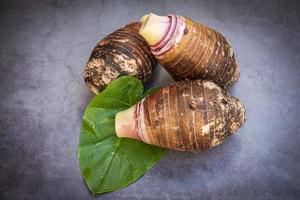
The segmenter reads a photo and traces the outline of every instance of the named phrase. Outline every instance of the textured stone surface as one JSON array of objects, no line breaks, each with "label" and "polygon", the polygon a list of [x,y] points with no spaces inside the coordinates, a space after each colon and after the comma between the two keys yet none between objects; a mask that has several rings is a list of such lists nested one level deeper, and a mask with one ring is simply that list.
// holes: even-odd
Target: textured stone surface
[{"label": "textured stone surface", "polygon": [[[76,151],[82,114],[86,105],[93,96],[84,84],[82,76],[83,69],[94,46],[101,38],[127,22],[135,20],[147,12],[162,14],[174,13],[186,16],[215,28],[224,34],[237,54],[237,60],[241,68],[241,77],[237,84],[231,89],[231,93],[241,99],[247,107],[247,121],[245,126],[219,146],[211,150],[199,154],[168,151],[165,158],[139,180],[125,189],[111,193],[96,196],[96,199],[246,199],[300,199],[300,109],[299,105],[300,101],[300,6],[299,1],[281,1],[277,0],[257,1],[161,1],[61,1],[17,1],[1,0],[0,5],[0,166],[0,199],[39,199],[92,199],[83,182],[79,172]],[[173,81],[162,68],[158,67],[147,86],[168,84]]]}]

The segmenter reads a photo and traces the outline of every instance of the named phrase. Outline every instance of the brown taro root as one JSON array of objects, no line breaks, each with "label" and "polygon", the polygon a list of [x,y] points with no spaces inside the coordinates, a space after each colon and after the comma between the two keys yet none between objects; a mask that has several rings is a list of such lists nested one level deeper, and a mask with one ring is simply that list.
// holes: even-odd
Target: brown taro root
[{"label": "brown taro root", "polygon": [[225,38],[218,32],[208,27],[193,21],[185,17],[175,15],[159,16],[152,14],[144,15],[141,20],[143,23],[139,33],[145,38],[149,45],[152,52],[160,63],[172,76],[176,81],[186,79],[184,78],[195,79],[203,79],[210,80],[223,87],[226,88],[234,84],[239,79],[239,68],[235,59],[235,56],[231,47]]},{"label": "brown taro root", "polygon": [[104,90],[109,83],[119,77],[125,75],[133,76],[145,82],[149,77],[156,62],[154,57],[151,53],[150,49],[143,37],[138,34],[142,22],[135,22],[129,24],[124,27],[119,29],[107,36],[96,45],[92,52],[88,62],[84,71],[84,79],[89,88],[96,94]]},{"label": "brown taro root", "polygon": [[199,80],[193,80],[191,81],[185,80],[173,84],[167,87],[161,89],[157,92],[147,96],[138,103],[127,110],[117,113],[115,123],[116,132],[119,137],[124,137],[137,139],[149,144],[184,151],[202,151],[220,144],[227,136],[232,134],[245,123],[245,107],[239,100],[229,94],[211,81]]}]

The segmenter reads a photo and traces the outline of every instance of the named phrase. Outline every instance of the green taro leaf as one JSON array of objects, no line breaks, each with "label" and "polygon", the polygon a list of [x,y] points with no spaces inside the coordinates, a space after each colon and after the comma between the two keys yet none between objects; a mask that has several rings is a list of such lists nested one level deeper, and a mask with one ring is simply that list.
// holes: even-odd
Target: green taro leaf
[{"label": "green taro leaf", "polygon": [[[77,152],[79,161],[79,165],[81,173],[85,181],[87,186],[92,193],[99,193],[117,190],[131,184],[152,167],[161,159],[164,153],[164,149],[146,144],[142,142],[131,139],[122,138],[118,138],[115,133],[115,116],[117,112],[129,108],[143,98],[143,87],[141,81],[129,76],[123,76],[114,81],[101,93],[92,99],[85,111],[83,116],[78,148]],[[157,91],[152,89],[152,92]]]}]

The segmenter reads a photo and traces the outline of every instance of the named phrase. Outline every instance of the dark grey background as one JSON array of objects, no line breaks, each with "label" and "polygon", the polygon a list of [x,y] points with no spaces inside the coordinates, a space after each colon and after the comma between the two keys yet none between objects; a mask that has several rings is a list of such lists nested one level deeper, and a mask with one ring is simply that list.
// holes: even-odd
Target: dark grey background
[{"label": "dark grey background", "polygon": [[[80,1],[76,0],[66,1],[14,1],[2,0],[0,4],[0,165],[0,199],[92,199],[80,176],[76,154],[81,119],[84,109],[93,96],[88,90],[82,79],[82,71],[93,47],[101,38],[127,22],[138,19],[147,12],[162,14],[174,13],[186,16],[215,28],[224,34],[232,45],[237,55],[237,59],[241,67],[241,76],[238,83],[231,89],[231,93],[241,99],[247,107],[247,121],[245,126],[221,145],[209,151],[197,154],[168,151],[164,159],[135,183],[119,191],[96,196],[99,199],[300,199],[300,110],[299,106],[300,100],[300,1],[229,1]],[[148,85],[166,85],[172,81],[171,77],[159,66]]]}]

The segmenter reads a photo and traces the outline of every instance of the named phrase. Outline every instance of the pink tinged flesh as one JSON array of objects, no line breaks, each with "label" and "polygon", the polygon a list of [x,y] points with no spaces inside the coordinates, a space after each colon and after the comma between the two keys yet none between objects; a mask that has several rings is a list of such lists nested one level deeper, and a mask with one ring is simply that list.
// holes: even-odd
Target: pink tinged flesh
[{"label": "pink tinged flesh", "polygon": [[140,102],[128,109],[120,112],[116,114],[115,121],[115,128],[117,136],[121,138],[130,138],[143,141],[144,142],[148,143],[148,139],[144,133],[145,128],[144,115],[143,105],[144,99],[140,101]]},{"label": "pink tinged flesh", "polygon": [[[153,14],[149,14],[147,17],[143,17],[143,24],[140,30],[140,33],[150,45],[151,51],[156,57],[160,56],[169,51],[182,36],[183,31],[185,26],[180,16],[173,15],[163,16],[158,16]],[[153,39],[154,37],[156,42],[154,43],[153,44]],[[160,34],[156,33],[160,30]],[[150,40],[149,38],[151,38],[151,42]]]},{"label": "pink tinged flesh", "polygon": [[177,16],[171,15],[167,17],[169,17],[170,18],[169,23],[168,30],[167,30],[165,35],[164,36],[155,46],[151,46],[151,49],[155,51],[159,51],[160,50],[170,41],[176,30],[177,26],[177,20],[178,22]]},{"label": "pink tinged flesh", "polygon": [[125,137],[126,138],[131,138],[135,139],[140,140],[140,138],[137,132],[137,124],[136,111],[137,113],[136,105],[135,105],[130,108],[126,110],[120,112],[116,114],[115,121],[115,128],[117,136],[121,138]]},{"label": "pink tinged flesh", "polygon": [[128,109],[120,112],[116,114],[115,121],[115,128],[117,136],[121,138],[123,137],[126,138],[130,138],[138,140],[140,140],[147,143],[148,139],[144,133],[145,128],[144,119],[144,114],[143,105],[144,99],[140,101],[140,102]]},{"label": "pink tinged flesh", "polygon": [[143,16],[141,20],[142,21],[142,25],[140,29],[139,33],[143,36],[150,46],[154,46],[158,44],[164,38],[167,33],[169,29],[170,23],[170,18],[167,16],[160,16],[150,13],[150,14]]}]

